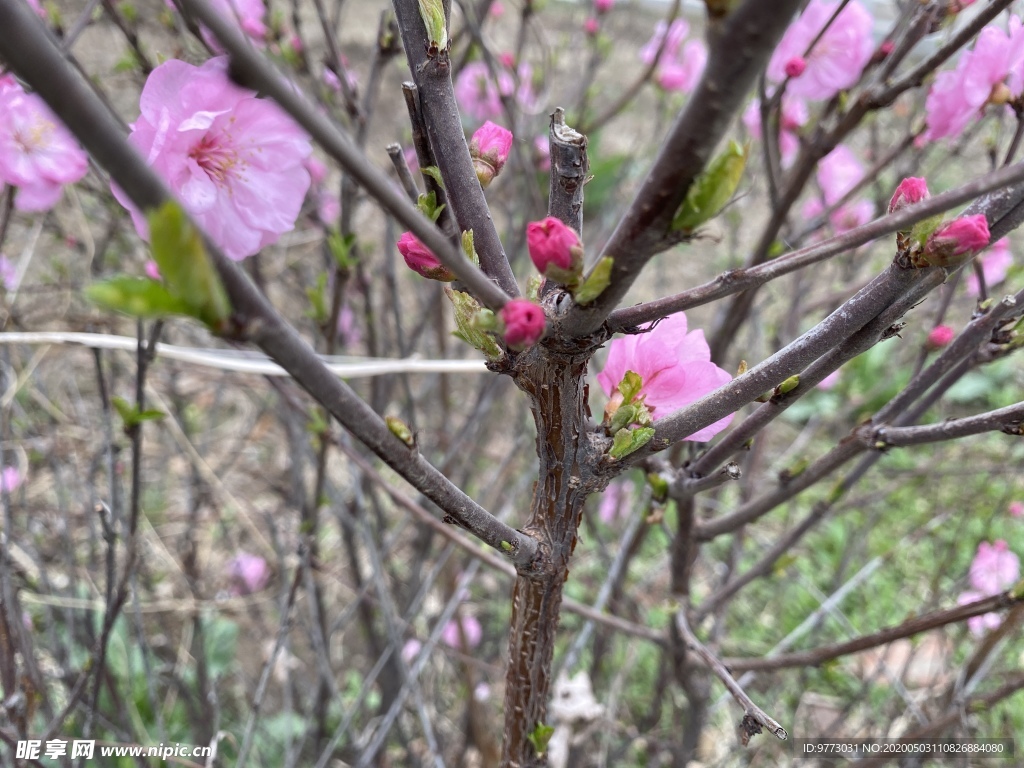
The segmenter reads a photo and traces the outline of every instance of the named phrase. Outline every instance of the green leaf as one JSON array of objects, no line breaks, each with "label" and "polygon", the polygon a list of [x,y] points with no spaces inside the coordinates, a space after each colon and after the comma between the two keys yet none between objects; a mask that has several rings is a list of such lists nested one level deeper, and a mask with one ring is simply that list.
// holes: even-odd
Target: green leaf
[{"label": "green leaf", "polygon": [[453,304],[456,324],[458,329],[454,335],[485,354],[489,360],[498,360],[503,354],[501,348],[496,341],[482,326],[487,326],[493,322],[493,313],[485,309],[469,294],[445,286],[445,292]]},{"label": "green leaf", "polygon": [[447,48],[448,40],[445,15],[442,0],[419,0],[419,11],[427,31],[430,43],[439,49],[443,50]]},{"label": "green leaf", "polygon": [[84,290],[85,297],[91,302],[105,309],[143,318],[160,317],[174,314],[187,316],[192,314],[188,303],[170,292],[167,286],[157,281],[125,275],[121,275],[87,286]]},{"label": "green leaf", "polygon": [[218,276],[211,263],[198,231],[189,222],[180,206],[171,200],[158,209],[150,211],[147,216],[149,225],[152,252],[170,293],[188,304],[190,314],[210,326],[215,328],[227,320],[231,313],[230,303]]},{"label": "green leaf", "polygon": [[911,228],[909,237],[912,242],[915,242],[923,248],[931,235],[937,230],[944,220],[944,214],[940,213],[918,222]]},{"label": "green leaf", "polygon": [[389,431],[409,448],[415,447],[415,439],[411,430],[407,424],[399,418],[394,416],[386,416],[385,421]]},{"label": "green leaf", "polygon": [[118,413],[124,425],[124,429],[129,429],[144,421],[157,420],[164,418],[166,414],[156,409],[148,409],[144,411],[140,411],[137,406],[118,396],[114,396],[111,401],[115,409]]},{"label": "green leaf", "polygon": [[441,189],[445,191],[445,186],[443,178],[439,169],[437,166],[429,166],[420,169],[422,174],[429,177],[434,180]]},{"label": "green leaf", "polygon": [[702,174],[694,180],[683,203],[672,222],[672,228],[677,230],[691,231],[719,213],[732,197],[736,190],[742,177],[748,154],[748,147],[731,140],[726,150],[713,159]]},{"label": "green leaf", "polygon": [[424,215],[428,217],[431,221],[436,222],[445,207],[445,204],[438,205],[435,190],[427,193],[419,194],[417,202],[417,206]]},{"label": "green leaf", "polygon": [[800,378],[799,375],[794,375],[789,377],[779,384],[776,389],[777,393],[781,395],[787,394],[799,386],[800,382]]},{"label": "green leaf", "polygon": [[604,257],[595,265],[585,280],[574,292],[574,299],[578,305],[585,305],[597,299],[610,283],[611,273],[614,262],[613,257]]},{"label": "green leaf", "polygon": [[329,317],[329,309],[327,303],[326,286],[327,288],[327,273],[321,273],[317,278],[315,285],[306,289],[306,293],[310,306],[306,314],[317,323],[321,325],[327,321]]},{"label": "green leaf", "polygon": [[475,265],[479,266],[479,256],[475,250],[473,230],[471,229],[462,233],[461,240],[463,251],[467,256]]},{"label": "green leaf", "polygon": [[343,270],[349,269],[355,266],[357,259],[352,256],[351,252],[356,242],[356,238],[355,234],[350,234],[343,236],[336,231],[332,231],[328,237],[328,245],[338,267]]},{"label": "green leaf", "polygon": [[615,459],[621,459],[646,445],[653,437],[655,430],[651,427],[643,427],[636,429],[623,428],[617,431],[613,438],[613,444],[608,454]]},{"label": "green leaf", "polygon": [[639,393],[643,383],[642,377],[637,373],[631,370],[627,370],[617,388],[622,394],[626,403],[631,403]]},{"label": "green leaf", "polygon": [[554,728],[539,722],[528,736],[528,738],[538,755],[543,754],[546,750],[551,737],[554,732]]}]

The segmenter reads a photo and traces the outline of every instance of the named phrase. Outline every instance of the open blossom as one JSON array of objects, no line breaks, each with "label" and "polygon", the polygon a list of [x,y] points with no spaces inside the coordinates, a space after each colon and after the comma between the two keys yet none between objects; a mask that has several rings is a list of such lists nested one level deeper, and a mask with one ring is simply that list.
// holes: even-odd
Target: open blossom
[{"label": "open blossom", "polygon": [[768,79],[778,83],[790,77],[786,91],[813,100],[828,99],[855,84],[871,58],[874,47],[871,34],[873,24],[871,16],[858,0],[849,2],[808,53],[808,48],[826,26],[840,4],[823,0],[812,0],[801,15],[787,30],[771,58],[767,70]]},{"label": "open blossom", "polygon": [[[807,122],[809,116],[806,102],[801,98],[793,95],[788,91],[783,95],[779,128],[779,147],[780,157],[783,167],[788,167],[796,157],[800,144],[799,131]],[[743,123],[754,138],[762,140],[762,129],[759,99],[754,99],[743,114]]]},{"label": "open blossom", "polygon": [[931,235],[925,245],[925,255],[931,263],[941,266],[946,264],[949,259],[969,253],[978,251],[989,244],[990,235],[985,214],[977,214],[960,217],[941,226]]},{"label": "open blossom", "polygon": [[539,341],[545,331],[546,319],[541,307],[526,299],[512,299],[506,303],[499,313],[505,328],[504,337],[506,344],[513,349],[523,349],[532,345]]},{"label": "open blossom", "polygon": [[[242,260],[277,240],[282,233],[293,229],[311,180],[304,164],[311,151],[309,138],[293,120],[274,103],[232,83],[227,76],[227,57],[218,57],[196,67],[178,60],[169,60],[152,71],[144,87],[140,102],[141,114],[128,138],[173,189],[187,210],[230,259]],[[131,203],[122,190],[114,186],[114,196],[129,209],[140,236],[149,237],[145,218]]]},{"label": "open blossom", "polygon": [[[986,253],[978,257],[982,269],[986,290],[998,285],[1006,278],[1013,261],[1013,257],[1010,251],[1009,239],[1004,237],[992,245]],[[965,281],[967,293],[971,296],[978,296],[980,292],[980,286],[977,274],[973,269],[967,268]]]},{"label": "open blossom", "polygon": [[986,103],[1004,103],[1010,98],[1020,96],[1024,88],[1024,27],[1018,17],[1010,17],[1009,33],[992,24],[981,31],[973,50],[962,53],[954,70],[938,73],[926,99],[927,129],[922,137],[922,142],[958,136],[971,121],[978,117]]},{"label": "open blossom", "polygon": [[232,583],[231,591],[235,596],[251,594],[261,591],[267,584],[270,577],[270,569],[264,557],[241,551],[228,563],[227,569],[228,575]]},{"label": "open blossom", "polygon": [[[709,349],[702,330],[687,332],[686,313],[680,312],[664,319],[645,333],[616,338],[610,343],[607,363],[597,378],[605,394],[611,396],[629,370],[641,376],[642,384],[640,394],[655,421],[692,403],[731,380],[731,375],[711,362]],[[731,414],[685,438],[694,441],[707,441],[727,427],[733,418]]]},{"label": "open blossom", "polygon": [[582,244],[578,234],[573,229],[555,217],[547,217],[540,221],[527,224],[527,246],[532,261],[539,272],[559,282],[570,283],[575,281],[582,269]]},{"label": "open blossom", "polygon": [[471,62],[463,67],[456,80],[454,87],[456,98],[464,114],[479,122],[501,116],[504,112],[501,97],[509,97],[514,99],[522,111],[531,112],[536,108],[536,98],[532,88],[532,68],[525,62],[513,71],[512,63],[506,57],[502,61],[497,74],[497,81],[493,78],[486,63],[482,61]]},{"label": "open blossom", "polygon": [[79,181],[89,169],[87,157],[69,132],[38,95],[25,93],[13,78],[0,79],[0,182],[16,186],[15,208],[24,211],[43,211],[52,208],[60,199],[64,185]]},{"label": "open blossom", "polygon": [[474,132],[469,147],[477,177],[483,187],[487,187],[494,177],[498,175],[506,162],[512,146],[513,136],[510,131],[488,120]]},{"label": "open blossom", "polygon": [[926,179],[917,177],[907,177],[900,182],[890,201],[887,212],[891,214],[911,205],[921,201],[929,197]]},{"label": "open blossom", "polygon": [[[839,145],[820,162],[817,169],[817,178],[825,203],[816,198],[809,199],[802,208],[804,218],[810,220],[820,215],[826,206],[833,206],[854,189],[864,176],[864,167],[850,149],[844,145]],[[866,200],[846,202],[834,210],[828,219],[837,233],[841,233],[862,225],[871,220],[874,210],[872,203]]]},{"label": "open blossom", "polygon": [[661,50],[656,76],[658,84],[665,90],[685,93],[693,90],[700,78],[707,63],[707,48],[700,39],[689,40],[684,43],[689,33],[689,26],[683,19],[677,19],[668,27],[664,21],[659,21],[652,37],[640,52],[641,60],[648,65],[652,64]]},{"label": "open blossom", "polygon": [[408,267],[426,278],[446,282],[452,282],[456,277],[448,268],[443,265],[433,252],[409,231],[403,233],[396,244]]},{"label": "open blossom", "polygon": [[[211,0],[211,7],[223,16],[236,20],[242,30],[254,43],[261,44],[265,41],[268,30],[262,19],[266,16],[266,8],[263,0]],[[215,53],[223,53],[224,49],[209,29],[202,27],[201,32],[203,39]]]}]

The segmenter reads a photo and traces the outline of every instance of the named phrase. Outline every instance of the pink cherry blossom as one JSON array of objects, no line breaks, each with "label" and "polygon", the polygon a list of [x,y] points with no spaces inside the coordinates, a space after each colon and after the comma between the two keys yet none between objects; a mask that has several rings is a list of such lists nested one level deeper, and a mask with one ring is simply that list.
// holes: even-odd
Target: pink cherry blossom
[{"label": "pink cherry blossom", "polygon": [[269,582],[270,570],[265,559],[259,556],[240,550],[228,564],[227,569],[229,577],[232,583],[231,591],[235,596],[251,594],[261,591]]},{"label": "pink cherry blossom", "polygon": [[664,21],[659,21],[649,42],[641,49],[640,56],[644,64],[652,64],[661,49],[656,76],[659,86],[666,90],[684,93],[693,90],[700,78],[707,63],[707,48],[701,40],[695,38],[684,43],[689,33],[689,26],[683,19],[677,19],[668,27]]},{"label": "pink cherry blossom", "polygon": [[3,468],[0,474],[0,490],[10,493],[17,489],[23,481],[21,474],[16,467],[9,466]]},{"label": "pink cherry blossom", "polygon": [[409,231],[403,233],[396,244],[408,267],[426,278],[450,283],[456,276],[445,266],[439,260],[433,252]]},{"label": "pink cherry blossom", "polygon": [[825,390],[825,391],[833,389],[836,385],[841,377],[841,370],[837,369],[825,377],[816,385],[818,389]]},{"label": "pink cherry blossom", "polygon": [[940,259],[953,257],[980,250],[989,244],[990,235],[985,214],[976,214],[957,218],[941,226],[932,233],[925,245],[925,254]]},{"label": "pink cherry blossom", "polygon": [[[778,83],[791,76],[786,90],[812,100],[828,99],[855,84],[871,58],[874,47],[871,34],[873,24],[871,16],[858,0],[849,2],[808,53],[808,49],[839,7],[838,1],[812,0],[798,19],[787,30],[770,60],[767,71],[768,79]],[[794,64],[795,59],[805,59],[805,66],[800,74],[790,75],[786,72],[799,69]]]},{"label": "pink cherry blossom", "polygon": [[823,192],[825,201],[828,205],[833,205],[850,192],[864,178],[864,169],[862,164],[851,150],[845,145],[840,144],[819,163],[817,170],[817,178]]},{"label": "pink cherry blossom", "polygon": [[940,325],[933,328],[929,333],[925,344],[932,349],[940,349],[945,347],[952,341],[956,334],[955,330],[951,327],[947,325]]},{"label": "pink cherry blossom", "polygon": [[156,281],[161,281],[163,278],[158,266],[156,262],[150,259],[144,265],[144,271],[149,278]]},{"label": "pink cherry blossom", "polygon": [[[980,115],[982,108],[991,101],[1004,102],[1009,98],[1019,96],[1024,88],[1024,30],[1019,17],[1010,17],[1009,34],[993,24],[982,30],[973,49],[961,55],[954,70],[938,73],[926,100],[927,128],[921,139],[927,141],[958,136],[971,121]],[[1005,83],[1004,94],[999,91]]]},{"label": "pink cherry blossom", "polygon": [[40,19],[47,20],[48,16],[47,11],[42,6],[39,0],[27,0],[27,3]]},{"label": "pink cherry blossom", "polygon": [[535,160],[538,170],[545,172],[549,172],[551,167],[550,152],[550,140],[547,134],[536,136],[533,143],[534,148]]},{"label": "pink cherry blossom", "polygon": [[600,23],[597,18],[589,17],[584,21],[583,28],[585,34],[592,37],[597,35],[600,29]]},{"label": "pink cherry blossom", "polygon": [[[166,179],[188,211],[229,258],[240,261],[277,240],[282,233],[293,229],[311,180],[304,164],[311,151],[309,138],[295,122],[272,101],[257,98],[254,92],[235,85],[227,76],[227,57],[218,57],[196,67],[178,60],[169,60],[151,72],[140,99],[141,114],[129,138],[149,163]],[[113,187],[114,196],[129,209],[138,232],[145,238],[149,237],[145,219],[118,187]]]},{"label": "pink cherry blossom", "polygon": [[[628,370],[637,373],[642,379],[641,394],[655,421],[692,403],[731,380],[728,373],[711,362],[709,349],[702,330],[687,332],[686,313],[680,312],[662,320],[644,333],[616,338],[610,343],[607,362],[597,378],[605,394],[610,396],[616,389]],[[733,418],[731,414],[685,438],[694,441],[707,441],[726,428]]]},{"label": "pink cherry blossom", "polygon": [[545,330],[546,320],[544,313],[541,307],[526,299],[512,299],[506,303],[500,311],[500,315],[505,327],[504,338],[507,345],[514,349],[521,349],[531,346],[541,339]]},{"label": "pink cherry blossom", "polygon": [[513,142],[513,135],[509,130],[488,120],[474,132],[470,144],[470,153],[473,159],[475,171],[482,186],[486,188],[490,183],[500,172],[508,158]]},{"label": "pink cherry blossom", "polygon": [[[460,620],[452,619],[447,623],[442,631],[441,640],[450,647],[457,650],[469,650],[478,646],[482,638],[482,628],[478,619],[471,615],[464,615]],[[465,641],[466,648],[463,647],[463,637]]]},{"label": "pink cherry blossom", "polygon": [[403,646],[401,653],[402,660],[408,665],[412,663],[418,656],[422,647],[422,643],[418,640],[414,638],[410,638]]},{"label": "pink cherry blossom", "polygon": [[972,588],[986,595],[995,595],[1014,585],[1020,577],[1020,564],[1017,555],[1010,551],[1006,541],[1000,539],[993,543],[981,542],[970,567],[969,578]]},{"label": "pink cherry blossom", "polygon": [[888,208],[888,213],[891,214],[911,205],[921,201],[929,197],[926,179],[917,177],[907,177],[900,182],[891,199]]},{"label": "pink cherry blossom", "polygon": [[613,7],[615,0],[594,0],[594,8],[597,13],[601,14],[606,13]]},{"label": "pink cherry blossom", "polygon": [[[779,145],[780,157],[783,167],[788,167],[796,157],[800,144],[799,131],[807,122],[809,116],[806,102],[801,98],[793,95],[787,91],[783,96],[779,129]],[[754,99],[743,114],[743,123],[754,138],[762,140],[760,100]]]},{"label": "pink cherry blossom", "polygon": [[1009,504],[1008,509],[1009,514],[1014,517],[1024,517],[1024,502],[1020,501],[1014,501]]},{"label": "pink cherry blossom", "polygon": [[16,290],[18,286],[18,278],[16,265],[4,255],[0,253],[0,288],[10,291]]},{"label": "pink cherry blossom", "polygon": [[[985,614],[974,616],[968,619],[967,624],[969,631],[976,636],[981,636],[987,631],[997,628],[1002,622],[1002,618],[1000,614],[996,612],[990,612]],[[976,591],[969,590],[960,594],[956,603],[961,606],[976,602],[990,596]]]},{"label": "pink cherry blossom", "polygon": [[[986,289],[999,285],[1006,277],[1013,262],[1013,257],[1010,251],[1009,239],[1004,237],[992,245],[986,253],[978,257],[984,278]],[[973,268],[967,267],[965,282],[968,295],[977,297],[980,293],[979,280]]]},{"label": "pink cherry blossom", "polygon": [[[223,16],[234,20],[238,23],[242,30],[254,43],[261,44],[265,41],[268,30],[263,21],[266,14],[266,9],[263,0],[211,0],[211,6]],[[223,53],[224,49],[214,35],[206,27],[202,27],[201,32],[203,39],[215,53]]]},{"label": "pink cherry blossom", "polygon": [[358,319],[355,313],[348,304],[344,304],[340,309],[337,322],[337,338],[345,347],[350,348],[358,346],[362,339],[361,330],[358,323]]},{"label": "pink cherry blossom", "polygon": [[582,257],[582,246],[578,233],[555,217],[547,217],[540,221],[527,224],[527,243],[529,254],[534,265],[541,274],[547,274],[552,267],[563,272],[569,272],[579,268]]},{"label": "pink cherry blossom", "polygon": [[0,181],[16,187],[15,207],[19,210],[31,212],[49,210],[60,200],[63,185],[79,181],[89,169],[87,157],[69,132],[38,95],[26,93],[13,79],[4,78],[0,91]]},{"label": "pink cherry blossom", "polygon": [[532,89],[532,68],[526,63],[521,64],[513,73],[510,57],[503,57],[495,82],[486,63],[482,61],[469,62],[459,74],[454,85],[457,100],[464,114],[478,122],[499,117],[504,114],[502,97],[512,98],[524,112],[532,112],[536,106],[536,98]]}]

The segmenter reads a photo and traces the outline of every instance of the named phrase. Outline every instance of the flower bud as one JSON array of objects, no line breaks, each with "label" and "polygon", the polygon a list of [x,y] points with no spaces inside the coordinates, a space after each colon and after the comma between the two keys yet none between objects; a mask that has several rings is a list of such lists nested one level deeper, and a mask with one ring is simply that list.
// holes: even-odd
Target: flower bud
[{"label": "flower bud", "polygon": [[506,303],[499,313],[505,327],[504,336],[506,344],[513,349],[523,349],[536,343],[544,334],[546,319],[541,307],[525,299],[512,299]]},{"label": "flower bud", "polygon": [[508,157],[512,145],[513,137],[512,133],[506,129],[488,120],[473,134],[470,145],[470,153],[472,157],[475,171],[482,187],[486,188],[503,167]]},{"label": "flower bud", "polygon": [[600,24],[597,18],[589,17],[584,22],[583,27],[584,33],[591,37],[595,37],[600,31]]},{"label": "flower bud", "polygon": [[888,206],[888,213],[893,213],[929,197],[926,180],[922,178],[912,177],[907,177],[900,182]]},{"label": "flower bud", "polygon": [[955,335],[954,329],[947,325],[939,325],[932,329],[927,338],[926,345],[929,349],[940,349],[946,346],[951,342]]},{"label": "flower bud", "polygon": [[796,78],[803,74],[806,68],[807,64],[806,60],[800,56],[795,56],[785,63],[784,69],[786,76],[790,78]]},{"label": "flower bud", "polygon": [[582,272],[583,248],[579,236],[573,229],[554,217],[548,217],[541,221],[529,223],[527,227],[527,243],[530,257],[538,271],[554,281],[571,286],[577,283]]},{"label": "flower bud", "polygon": [[988,245],[990,238],[986,217],[982,213],[958,218],[938,228],[929,238],[924,249],[924,261],[933,266],[953,266],[965,260],[958,257],[978,251]]},{"label": "flower bud", "polygon": [[400,236],[397,246],[408,267],[426,278],[447,282],[455,280],[455,275],[437,259],[435,255],[417,238],[410,232],[405,232]]},{"label": "flower bud", "polygon": [[594,0],[594,9],[599,14],[607,13],[612,7],[614,3],[614,0]]}]

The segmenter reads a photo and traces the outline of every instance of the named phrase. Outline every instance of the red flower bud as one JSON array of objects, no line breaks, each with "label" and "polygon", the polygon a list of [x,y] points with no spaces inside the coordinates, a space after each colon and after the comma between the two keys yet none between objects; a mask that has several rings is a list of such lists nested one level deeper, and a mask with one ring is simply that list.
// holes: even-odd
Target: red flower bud
[{"label": "red flower bud", "polygon": [[929,197],[926,180],[922,178],[912,177],[907,177],[900,182],[888,206],[888,213],[893,213]]},{"label": "red flower bud", "polygon": [[927,338],[926,345],[931,349],[939,349],[945,347],[951,342],[955,335],[955,331],[952,327],[945,325],[939,325],[932,329]]},{"label": "red flower bud", "polygon": [[529,223],[527,227],[527,243],[530,257],[538,271],[556,281],[565,284],[571,284],[577,281],[582,270],[583,246],[577,233],[558,219],[550,216],[541,221]]},{"label": "red flower bud", "polygon": [[990,238],[986,217],[982,213],[958,218],[938,228],[929,238],[925,246],[924,253],[926,261],[935,266],[951,266],[955,257],[975,252],[988,245]]},{"label": "red flower bud", "polygon": [[800,56],[795,56],[785,63],[784,70],[787,77],[792,78],[796,78],[803,74],[806,68],[807,64],[806,60]]},{"label": "red flower bud", "polygon": [[470,145],[470,152],[473,159],[475,171],[482,186],[486,188],[496,175],[500,172],[508,157],[512,145],[513,137],[512,133],[506,129],[488,120],[473,134]]},{"label": "red flower bud", "polygon": [[530,346],[537,342],[543,335],[545,329],[546,319],[541,307],[525,299],[512,299],[506,303],[499,313],[505,326],[504,338],[507,345],[515,349],[522,349]]},{"label": "red flower bud", "polygon": [[397,246],[408,267],[426,278],[447,282],[455,280],[455,275],[448,270],[426,246],[410,232],[405,232],[400,237]]}]

